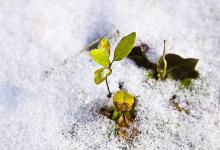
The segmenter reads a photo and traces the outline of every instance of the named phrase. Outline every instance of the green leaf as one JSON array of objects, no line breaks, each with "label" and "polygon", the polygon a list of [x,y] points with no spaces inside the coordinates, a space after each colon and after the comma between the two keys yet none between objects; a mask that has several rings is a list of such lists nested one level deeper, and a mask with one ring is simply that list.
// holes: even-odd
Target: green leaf
[{"label": "green leaf", "polygon": [[103,37],[100,41],[98,47],[98,49],[102,49],[105,53],[106,51],[106,53],[108,56],[109,58],[110,52],[110,45],[108,40],[106,39],[108,38]]},{"label": "green leaf", "polygon": [[109,76],[111,74],[112,70],[108,68],[101,68],[95,71],[95,75],[94,82],[97,84],[99,84],[105,80],[106,80],[107,76]]},{"label": "green leaf", "polygon": [[120,116],[120,112],[115,109],[112,115],[112,120],[113,120],[117,121]]},{"label": "green leaf", "polygon": [[181,80],[187,78],[194,78],[198,77],[198,73],[195,69],[196,66],[198,62],[198,59],[190,58],[185,59],[178,55],[174,54],[167,54],[165,57],[165,58],[167,62],[167,74],[168,76],[172,76],[175,79],[179,79]]},{"label": "green leaf", "polygon": [[114,56],[113,61],[119,61],[124,58],[128,56],[128,55],[131,51],[135,42],[136,34],[135,32],[132,33],[122,38],[119,43],[116,47],[114,52]]},{"label": "green leaf", "polygon": [[134,103],[134,97],[128,93],[124,91],[119,91],[115,93],[113,98],[113,102],[115,106],[118,111],[129,111],[131,110]]},{"label": "green leaf", "polygon": [[100,49],[94,49],[89,52],[91,53],[89,53],[96,63],[97,63],[103,66],[104,67],[108,67],[110,63],[109,58],[106,52]]}]

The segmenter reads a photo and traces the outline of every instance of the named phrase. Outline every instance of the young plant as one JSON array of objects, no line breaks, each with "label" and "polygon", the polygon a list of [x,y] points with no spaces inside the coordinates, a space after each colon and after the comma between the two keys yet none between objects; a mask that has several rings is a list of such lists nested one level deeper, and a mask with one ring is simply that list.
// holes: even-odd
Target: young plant
[{"label": "young plant", "polygon": [[198,59],[193,58],[189,58],[185,59],[178,55],[174,54],[167,54],[165,53],[166,49],[165,45],[166,43],[166,41],[164,41],[164,47],[163,54],[158,61],[156,67],[157,78],[160,80],[164,80],[167,76],[168,77],[175,79],[183,80],[188,78],[189,79],[198,77],[198,73],[195,69],[196,66],[198,62]]},{"label": "young plant", "polygon": [[126,140],[130,140],[135,137],[138,133],[138,130],[135,128],[128,128],[130,127],[130,123],[134,120],[136,116],[135,105],[135,99],[132,95],[121,89],[113,95],[113,101],[114,107],[107,107],[101,108],[100,113],[105,116],[106,116],[110,119],[115,121],[116,123],[116,125],[114,127],[114,133]]},{"label": "young plant", "polygon": [[133,121],[133,116],[134,112],[133,107],[135,101],[134,97],[130,94],[124,91],[120,90],[121,91],[116,92],[113,97],[113,101],[115,108],[112,117],[112,119],[116,121],[118,126],[121,127],[127,127],[129,123]]},{"label": "young plant", "polygon": [[149,79],[153,77],[157,79],[160,80],[164,80],[167,78],[172,78],[178,80],[182,80],[180,81],[187,79],[197,78],[199,74],[198,73],[195,69],[196,66],[198,62],[198,59],[192,58],[183,58],[180,56],[176,54],[166,54],[166,41],[164,41],[163,55],[160,57],[156,64],[151,62],[147,57],[146,54],[150,48],[147,44],[142,43],[138,46],[134,47],[128,57],[129,59],[133,60],[136,64],[138,66],[153,71],[153,76],[152,76],[151,72],[148,72],[147,77]]},{"label": "young plant", "polygon": [[109,99],[111,96],[111,92],[109,88],[108,81],[108,76],[110,76],[112,72],[111,65],[112,67],[113,62],[123,60],[121,59],[126,58],[131,51],[135,42],[136,34],[135,32],[134,32],[122,38],[116,47],[114,51],[114,56],[111,62],[110,59],[110,50],[111,48],[109,42],[105,37],[101,39],[97,49],[94,49],[90,51],[90,55],[96,63],[97,63],[102,66],[102,67],[96,70],[94,74],[96,74],[95,75],[94,81],[97,85],[105,81],[107,87],[108,93],[107,97],[108,95]]}]

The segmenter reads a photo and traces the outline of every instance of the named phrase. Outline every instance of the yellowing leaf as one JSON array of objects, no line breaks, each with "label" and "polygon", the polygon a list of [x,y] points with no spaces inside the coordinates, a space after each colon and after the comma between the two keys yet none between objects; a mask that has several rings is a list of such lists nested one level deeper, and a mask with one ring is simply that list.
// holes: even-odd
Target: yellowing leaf
[{"label": "yellowing leaf", "polygon": [[103,51],[107,53],[107,54],[109,58],[110,52],[110,45],[108,40],[104,37],[100,40],[99,46],[98,44],[98,49],[102,49]]},{"label": "yellowing leaf", "polygon": [[119,43],[116,47],[114,53],[114,59],[112,60],[116,61],[119,61],[124,58],[128,56],[128,55],[131,51],[135,42],[136,34],[135,32],[132,33],[122,38]]},{"label": "yellowing leaf", "polygon": [[94,49],[89,52],[91,53],[89,53],[96,63],[97,63],[103,66],[104,67],[108,67],[110,63],[108,56],[106,52],[100,49]]},{"label": "yellowing leaf", "polygon": [[159,60],[157,64],[158,79],[164,80],[166,76],[167,66],[167,62],[165,56],[165,46],[166,42],[164,39],[164,47],[163,54]]},{"label": "yellowing leaf", "polygon": [[167,63],[165,59],[166,58],[162,56],[162,58],[161,56],[157,63],[157,75],[159,80],[164,80],[166,75]]},{"label": "yellowing leaf", "polygon": [[117,122],[118,125],[122,127],[125,127],[129,125],[129,123],[133,121],[132,116],[131,118],[130,112],[123,112],[122,117],[121,115]]},{"label": "yellowing leaf", "polygon": [[113,98],[113,102],[115,106],[118,111],[129,111],[131,110],[134,103],[134,97],[128,93],[124,91],[119,91],[115,93]]},{"label": "yellowing leaf", "polygon": [[112,71],[111,69],[105,68],[101,68],[95,71],[95,75],[94,82],[97,84],[99,84],[105,80],[106,80],[106,77],[110,75]]}]

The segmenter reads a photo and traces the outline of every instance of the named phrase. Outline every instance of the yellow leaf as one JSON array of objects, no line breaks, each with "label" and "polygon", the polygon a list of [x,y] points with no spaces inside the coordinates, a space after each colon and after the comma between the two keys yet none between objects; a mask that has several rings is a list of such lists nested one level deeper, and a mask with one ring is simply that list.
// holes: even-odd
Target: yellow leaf
[{"label": "yellow leaf", "polygon": [[118,111],[129,111],[131,110],[134,103],[134,97],[128,93],[124,91],[119,91],[115,93],[113,98],[113,102],[115,106]]},{"label": "yellow leaf", "polygon": [[107,76],[109,76],[111,74],[112,70],[108,68],[101,68],[95,71],[95,75],[94,82],[97,84],[99,84],[105,80]]},{"label": "yellow leaf", "polygon": [[110,45],[108,40],[106,39],[108,38],[103,37],[100,41],[99,46],[98,44],[98,49],[100,49],[107,53],[107,54],[109,58],[110,52]]},{"label": "yellow leaf", "polygon": [[95,62],[103,66],[104,67],[108,67],[110,63],[109,58],[106,52],[100,49],[95,49],[91,50],[89,54],[90,54],[90,55],[94,60]]},{"label": "yellow leaf", "polygon": [[124,112],[122,115],[122,117],[121,115],[117,122],[118,125],[122,127],[125,127],[129,125],[129,123],[133,121],[133,120],[130,115],[130,112]]}]

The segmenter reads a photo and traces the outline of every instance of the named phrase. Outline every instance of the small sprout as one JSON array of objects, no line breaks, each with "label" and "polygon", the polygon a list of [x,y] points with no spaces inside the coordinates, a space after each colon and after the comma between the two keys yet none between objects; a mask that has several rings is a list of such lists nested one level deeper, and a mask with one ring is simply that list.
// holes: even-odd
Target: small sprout
[{"label": "small sprout", "polygon": [[167,69],[167,62],[165,58],[165,46],[166,42],[164,39],[164,47],[163,54],[159,60],[157,64],[158,79],[163,80],[164,80],[166,75]]},{"label": "small sprout", "polygon": [[195,69],[196,66],[198,62],[198,59],[190,58],[185,59],[175,54],[165,54],[165,40],[164,42],[164,47],[163,56],[158,60],[157,64],[157,68],[156,70],[158,79],[163,80],[167,77],[174,79],[178,79],[182,80],[188,78],[194,78],[198,77],[198,73]]},{"label": "small sprout", "polygon": [[150,49],[148,45],[143,43],[142,43],[138,46],[134,47],[131,52],[128,56],[129,59],[133,60],[136,64],[137,66],[152,70],[153,72],[153,76],[151,73],[147,74],[147,79],[155,78],[159,80],[164,80],[167,78],[169,78],[177,80],[182,80],[188,78],[192,79],[193,78],[197,78],[199,74],[195,69],[196,66],[198,62],[198,59],[192,58],[182,58],[181,56],[174,54],[166,54],[166,41],[164,40],[163,54],[159,59],[156,64],[152,62],[145,56],[147,51]]},{"label": "small sprout", "polygon": [[[135,119],[136,115],[136,110],[134,109],[135,99],[132,95],[124,91],[120,90],[121,91],[116,92],[113,97],[113,101],[114,107],[109,107],[101,108],[100,112],[101,114],[106,116],[110,119],[114,120],[116,123],[116,128],[115,128],[117,135],[118,135],[123,138],[128,138],[128,136],[123,136],[126,135],[130,135],[126,129],[130,129],[127,127],[130,127],[130,123]],[[126,134],[121,134],[124,133]]]},{"label": "small sprout", "polygon": [[128,56],[132,49],[135,41],[136,35],[136,33],[134,32],[122,38],[116,47],[114,53],[114,57],[112,61],[110,62],[109,58],[110,56],[110,50],[111,48],[109,42],[106,37],[101,38],[97,49],[94,49],[90,51],[90,55],[96,63],[97,63],[104,67],[105,68],[101,68],[95,71],[95,75],[94,82],[97,84],[99,84],[103,82],[105,80],[108,92],[108,93],[107,97],[111,98],[111,94],[108,83],[107,78],[112,72],[111,67],[113,62],[115,61],[119,61]]},{"label": "small sprout", "polygon": [[133,107],[135,99],[134,98],[132,95],[124,91],[121,90],[119,91],[114,94],[113,101],[114,105],[116,109],[120,114],[120,116],[118,116],[117,123],[118,127],[119,125],[119,129],[120,131],[120,127],[128,127],[129,123],[132,122],[134,117],[133,114],[134,111],[133,110],[134,107]]},{"label": "small sprout", "polygon": [[115,106],[118,111],[129,111],[131,110],[134,103],[134,97],[128,93],[123,91],[120,91],[116,92],[113,98],[113,102]]}]

